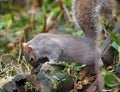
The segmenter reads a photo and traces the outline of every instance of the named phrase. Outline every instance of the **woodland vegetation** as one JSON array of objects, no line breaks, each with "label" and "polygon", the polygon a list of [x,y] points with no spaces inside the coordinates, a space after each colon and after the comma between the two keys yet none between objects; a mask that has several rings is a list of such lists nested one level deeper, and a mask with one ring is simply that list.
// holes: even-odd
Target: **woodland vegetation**
[{"label": "woodland vegetation", "polygon": [[[71,6],[72,0],[0,0],[0,88],[2,89],[2,86],[6,83],[12,80],[16,75],[25,74],[30,74],[32,69],[32,65],[31,67],[25,60],[23,56],[23,50],[22,43],[31,40],[36,34],[41,33],[46,33],[51,32],[49,33],[68,34],[82,36],[84,35],[81,29],[80,29],[76,27],[74,22],[72,16]],[[104,34],[104,38],[101,42],[105,54],[107,51],[111,51],[112,54],[110,56],[106,57],[111,59],[109,60],[113,62],[105,62],[105,64],[101,71],[102,71],[104,78],[105,87],[104,91],[107,92],[120,92],[120,20],[119,22],[120,16],[120,11],[118,7],[115,18],[116,21],[114,29],[108,22],[101,18],[101,22],[102,22],[105,28]],[[65,67],[64,71],[67,71],[72,77],[74,81],[74,85],[69,92],[84,92],[84,90],[88,88],[93,82],[94,81],[96,76],[94,70],[92,70],[92,66],[79,65],[74,63],[72,64],[66,63],[64,67]],[[33,86],[32,82],[26,82],[24,86],[28,88],[34,87]],[[34,76],[33,74],[32,77],[27,79],[31,81]],[[118,0],[117,1],[119,6],[120,2],[119,0]],[[24,92],[30,92],[27,88],[26,91]],[[1,89],[0,92],[3,92]],[[6,91],[4,92],[9,92],[10,91]],[[37,92],[35,91],[31,91],[33,92]],[[104,58],[104,53],[103,56]]]}]

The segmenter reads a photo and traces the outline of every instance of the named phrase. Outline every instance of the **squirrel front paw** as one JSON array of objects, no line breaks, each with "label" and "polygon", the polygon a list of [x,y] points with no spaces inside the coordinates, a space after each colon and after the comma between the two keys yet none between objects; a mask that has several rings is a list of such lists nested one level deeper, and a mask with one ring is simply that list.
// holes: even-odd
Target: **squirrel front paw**
[{"label": "squirrel front paw", "polygon": [[40,70],[41,72],[49,70],[49,62],[45,62],[47,63],[42,64],[42,66]]},{"label": "squirrel front paw", "polygon": [[40,70],[42,72],[46,72],[50,70],[51,64],[55,64],[55,62],[54,61],[50,61],[48,62],[44,62],[46,63],[42,64],[42,66]]}]

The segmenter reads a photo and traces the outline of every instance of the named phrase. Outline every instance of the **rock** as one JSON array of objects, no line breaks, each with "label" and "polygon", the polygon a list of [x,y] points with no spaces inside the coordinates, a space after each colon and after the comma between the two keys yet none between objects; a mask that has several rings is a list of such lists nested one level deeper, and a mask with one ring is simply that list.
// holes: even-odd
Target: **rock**
[{"label": "rock", "polygon": [[3,90],[5,90],[5,92],[23,92],[23,90],[19,88],[22,84],[23,86],[26,81],[25,79],[25,75],[18,75],[10,81],[3,85]]},{"label": "rock", "polygon": [[49,65],[49,64],[45,66],[48,67],[44,70],[43,68],[43,71],[39,72],[38,73],[38,74],[21,75],[18,75],[10,81],[6,83],[3,87],[3,90],[6,92],[67,92],[72,89],[74,83],[72,78],[67,72],[63,71],[64,69],[64,65],[55,64],[53,65]]},{"label": "rock", "polygon": [[45,67],[41,69],[43,69],[41,73],[40,71],[38,74],[38,77],[40,81],[44,88],[40,90],[42,91],[40,92],[67,92],[71,89],[72,89],[74,83],[72,78],[67,72],[63,71],[65,66],[60,64],[55,64],[51,65],[47,64],[49,65],[43,66]]}]

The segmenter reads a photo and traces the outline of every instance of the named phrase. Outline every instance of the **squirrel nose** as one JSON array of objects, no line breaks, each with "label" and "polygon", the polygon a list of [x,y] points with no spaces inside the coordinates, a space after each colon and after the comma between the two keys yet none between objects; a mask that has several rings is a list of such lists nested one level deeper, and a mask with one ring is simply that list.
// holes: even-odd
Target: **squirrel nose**
[{"label": "squirrel nose", "polygon": [[31,56],[30,61],[33,61],[34,59],[34,57],[32,57]]}]

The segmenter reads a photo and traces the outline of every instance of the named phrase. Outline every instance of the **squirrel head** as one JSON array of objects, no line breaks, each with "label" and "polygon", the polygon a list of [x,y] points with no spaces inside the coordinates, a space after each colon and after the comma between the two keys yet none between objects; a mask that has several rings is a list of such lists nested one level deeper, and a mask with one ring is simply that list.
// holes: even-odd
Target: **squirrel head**
[{"label": "squirrel head", "polygon": [[38,58],[36,54],[36,49],[32,46],[26,43],[22,43],[24,56],[26,60],[26,61],[32,65],[34,62],[38,60]]}]

